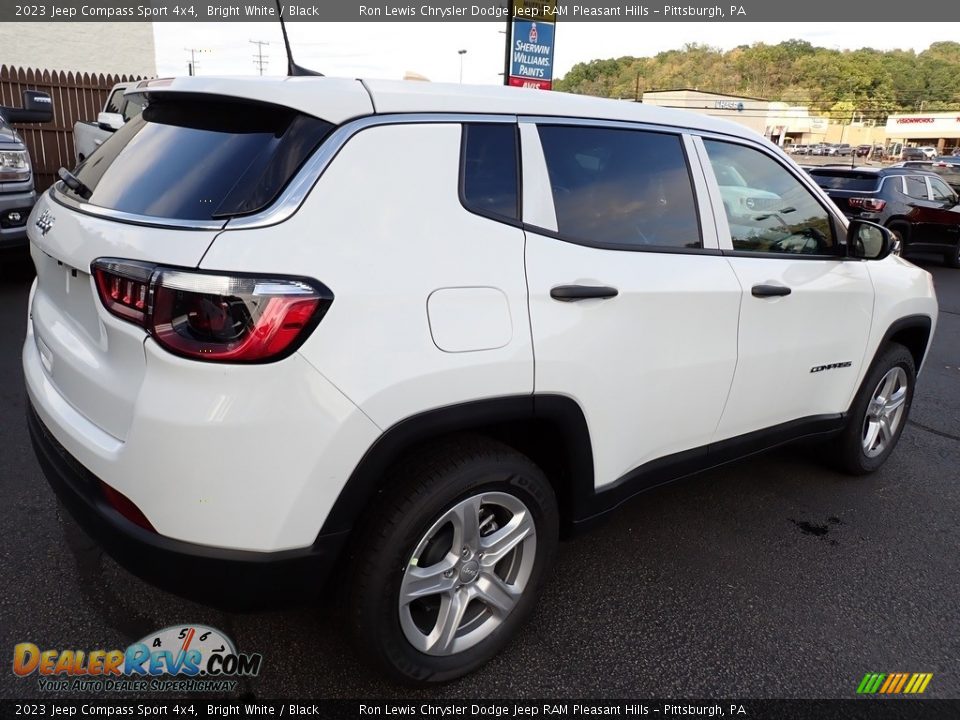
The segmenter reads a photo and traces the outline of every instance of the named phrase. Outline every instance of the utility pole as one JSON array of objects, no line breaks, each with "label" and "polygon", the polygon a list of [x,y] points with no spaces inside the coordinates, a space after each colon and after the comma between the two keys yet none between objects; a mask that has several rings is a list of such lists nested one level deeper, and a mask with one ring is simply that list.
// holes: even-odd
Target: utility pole
[{"label": "utility pole", "polygon": [[196,54],[209,53],[211,50],[198,48],[183,48],[186,52],[190,53],[190,59],[188,62],[188,73],[191,77],[195,75],[198,64],[196,60]]},{"label": "utility pole", "polygon": [[263,76],[264,69],[269,62],[269,59],[265,59],[263,53],[263,46],[271,43],[267,41],[255,40],[249,40],[250,43],[257,45],[257,49],[256,53],[253,57],[254,65],[259,69],[259,75]]}]

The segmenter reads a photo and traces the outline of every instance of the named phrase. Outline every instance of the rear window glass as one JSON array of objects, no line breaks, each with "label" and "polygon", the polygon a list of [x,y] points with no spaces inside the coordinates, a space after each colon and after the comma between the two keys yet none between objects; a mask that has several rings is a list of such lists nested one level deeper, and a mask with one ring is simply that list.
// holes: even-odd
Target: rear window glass
[{"label": "rear window glass", "polygon": [[876,174],[868,173],[844,172],[817,170],[811,170],[810,174],[816,183],[821,187],[825,189],[867,191],[875,191],[879,185],[879,179]]},{"label": "rear window glass", "polygon": [[[270,204],[331,130],[331,123],[279,106],[222,99],[207,99],[165,96],[153,100],[111,137],[74,172],[90,191],[89,204],[134,214],[171,219],[206,220],[252,213]],[[62,191],[74,194],[61,185]]]}]

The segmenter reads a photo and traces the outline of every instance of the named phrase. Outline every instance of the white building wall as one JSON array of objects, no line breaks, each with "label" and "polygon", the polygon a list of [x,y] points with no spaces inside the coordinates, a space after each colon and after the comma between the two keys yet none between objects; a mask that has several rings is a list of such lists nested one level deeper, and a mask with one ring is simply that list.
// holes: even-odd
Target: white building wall
[{"label": "white building wall", "polygon": [[0,24],[0,64],[15,67],[95,73],[156,76],[156,56],[152,23],[110,22],[69,23],[65,22],[13,22]]},{"label": "white building wall", "polygon": [[728,95],[724,95],[692,90],[674,90],[645,92],[642,97],[642,102],[646,104],[676,108],[733,121],[745,126],[763,135],[768,125],[768,112],[771,104],[767,101]]}]

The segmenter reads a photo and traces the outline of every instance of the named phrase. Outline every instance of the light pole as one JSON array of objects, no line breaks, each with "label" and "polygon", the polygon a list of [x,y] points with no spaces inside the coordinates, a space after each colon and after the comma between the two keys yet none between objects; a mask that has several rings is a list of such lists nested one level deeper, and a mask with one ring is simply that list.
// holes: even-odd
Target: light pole
[{"label": "light pole", "polygon": [[463,77],[463,64],[464,56],[467,52],[466,48],[458,50],[458,54],[460,58],[460,64],[459,81],[462,85]]}]

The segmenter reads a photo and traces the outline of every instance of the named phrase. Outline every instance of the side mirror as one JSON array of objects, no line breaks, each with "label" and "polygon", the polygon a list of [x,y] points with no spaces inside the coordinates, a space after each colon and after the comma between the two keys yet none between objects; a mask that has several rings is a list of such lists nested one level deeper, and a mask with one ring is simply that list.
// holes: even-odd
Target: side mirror
[{"label": "side mirror", "polygon": [[872,222],[854,219],[850,221],[847,233],[847,254],[851,257],[873,260],[881,260],[895,251],[898,242],[895,235],[887,228]]},{"label": "side mirror", "polygon": [[105,130],[114,131],[118,130],[126,123],[121,113],[116,113],[102,112],[98,114],[97,123],[100,128]]},{"label": "side mirror", "polygon": [[51,97],[46,93],[26,89],[22,94],[22,108],[13,108],[1,107],[0,111],[5,119],[11,123],[43,123],[50,122],[53,118],[53,105]]}]

